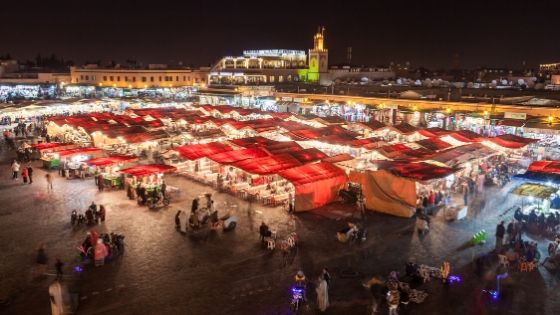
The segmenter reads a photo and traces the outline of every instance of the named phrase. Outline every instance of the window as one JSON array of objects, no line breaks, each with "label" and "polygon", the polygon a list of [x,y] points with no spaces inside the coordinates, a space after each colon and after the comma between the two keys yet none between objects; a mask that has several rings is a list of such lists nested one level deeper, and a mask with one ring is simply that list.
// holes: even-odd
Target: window
[{"label": "window", "polygon": [[160,75],[158,78],[158,81],[162,82],[160,81],[162,81],[162,77]]},{"label": "window", "polygon": [[96,80],[96,76],[94,75],[91,77],[94,82]]},{"label": "window", "polygon": [[279,76],[278,78],[278,82],[283,82],[284,80],[283,76]]},{"label": "window", "polygon": [[191,77],[189,76],[187,77],[188,81],[191,81]]},{"label": "window", "polygon": [[136,82],[136,77],[132,77],[132,81],[135,82]]},{"label": "window", "polygon": [[274,76],[269,76],[269,82],[274,82]]},{"label": "window", "polygon": [[114,79],[114,77],[113,76],[109,76],[110,81],[113,81]]},{"label": "window", "polygon": [[142,82],[146,82],[147,81],[146,77],[142,77],[141,80]]},{"label": "window", "polygon": [[120,81],[120,76],[117,76],[117,81]]},{"label": "window", "polygon": [[124,79],[127,83],[128,81],[128,76],[125,76]]},{"label": "window", "polygon": [[176,76],[176,80],[174,81],[179,81],[179,76]]},{"label": "window", "polygon": [[186,76],[183,76],[183,81],[186,81]]},{"label": "window", "polygon": [[107,81],[107,77],[105,76],[103,76],[103,81]]},{"label": "window", "polygon": [[80,80],[84,80],[84,76],[82,75],[80,75]]},{"label": "window", "polygon": [[152,75],[150,78],[150,82],[154,82],[154,78]]}]

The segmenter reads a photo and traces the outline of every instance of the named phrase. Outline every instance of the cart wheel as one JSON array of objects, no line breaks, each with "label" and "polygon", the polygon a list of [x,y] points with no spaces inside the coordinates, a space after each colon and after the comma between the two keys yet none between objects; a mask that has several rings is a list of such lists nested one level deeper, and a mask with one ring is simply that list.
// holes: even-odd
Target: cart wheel
[{"label": "cart wheel", "polygon": [[230,224],[224,229],[228,231],[233,230],[236,228],[236,222],[230,222]]}]

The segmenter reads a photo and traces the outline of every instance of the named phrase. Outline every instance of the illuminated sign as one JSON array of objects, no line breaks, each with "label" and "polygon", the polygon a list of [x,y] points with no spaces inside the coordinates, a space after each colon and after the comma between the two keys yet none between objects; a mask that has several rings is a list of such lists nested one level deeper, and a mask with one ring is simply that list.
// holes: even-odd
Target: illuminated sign
[{"label": "illuminated sign", "polygon": [[273,57],[292,56],[306,57],[305,51],[301,50],[274,49],[269,49],[271,50],[244,50],[243,52],[244,56],[249,57]]},{"label": "illuminated sign", "polygon": [[504,114],[504,118],[507,119],[517,119],[524,120],[527,118],[527,114],[525,113],[506,112],[505,112]]}]

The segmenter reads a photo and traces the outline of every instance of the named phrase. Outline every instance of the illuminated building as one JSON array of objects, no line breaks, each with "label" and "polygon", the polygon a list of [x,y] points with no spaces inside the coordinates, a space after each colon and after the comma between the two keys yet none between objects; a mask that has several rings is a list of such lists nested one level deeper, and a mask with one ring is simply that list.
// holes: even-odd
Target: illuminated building
[{"label": "illuminated building", "polygon": [[228,85],[261,84],[271,84],[296,81],[315,82],[319,82],[320,75],[328,72],[328,51],[324,47],[324,28],[320,28],[314,37],[314,48],[309,50],[309,56],[302,50],[277,49],[261,50],[245,50],[242,56],[228,56],[224,57],[216,63],[210,72],[208,82],[217,85],[224,84]]},{"label": "illuminated building", "polygon": [[107,87],[132,88],[174,87],[187,86],[202,86],[206,85],[208,71],[204,69],[169,69],[162,67],[153,67],[146,69],[96,68],[98,67],[71,67],[71,83],[73,84],[102,86]]}]

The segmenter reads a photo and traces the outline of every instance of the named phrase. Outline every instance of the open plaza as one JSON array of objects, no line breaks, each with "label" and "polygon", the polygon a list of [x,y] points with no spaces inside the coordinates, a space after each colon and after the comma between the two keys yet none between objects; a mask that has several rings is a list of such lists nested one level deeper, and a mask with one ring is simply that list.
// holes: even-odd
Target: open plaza
[{"label": "open plaza", "polygon": [[[555,118],[494,112],[406,107],[386,103],[375,107],[355,100],[292,98],[284,96],[248,97],[188,91],[185,98],[90,99],[42,102],[3,108],[1,118],[4,137],[1,155],[4,175],[0,181],[2,256],[2,314],[45,314],[58,307],[81,314],[249,314],[288,314],[294,310],[291,289],[299,270],[306,274],[306,296],[296,312],[313,315],[321,310],[320,283],[327,273],[329,304],[325,314],[392,312],[396,295],[399,314],[447,314],[452,306],[455,314],[553,314],[559,312],[557,282],[560,211],[558,144]],[[58,304],[48,300],[54,278],[61,284]]]}]

